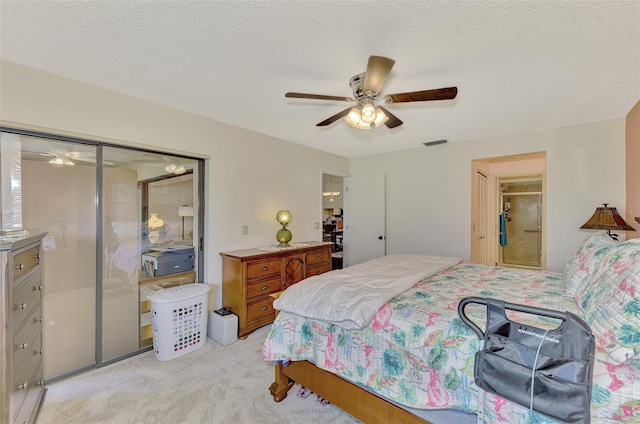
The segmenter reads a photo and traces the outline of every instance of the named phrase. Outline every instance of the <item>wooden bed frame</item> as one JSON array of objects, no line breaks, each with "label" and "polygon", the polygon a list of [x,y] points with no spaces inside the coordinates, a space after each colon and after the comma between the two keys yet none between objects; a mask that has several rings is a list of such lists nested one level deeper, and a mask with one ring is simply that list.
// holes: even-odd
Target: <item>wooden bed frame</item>
[{"label": "wooden bed frame", "polygon": [[381,424],[394,423],[429,424],[431,423],[413,414],[361,387],[325,370],[320,369],[310,362],[306,361],[290,361],[287,366],[277,363],[275,369],[275,381],[270,387],[270,392],[276,402],[279,402],[286,398],[288,391],[296,382],[365,423]]}]

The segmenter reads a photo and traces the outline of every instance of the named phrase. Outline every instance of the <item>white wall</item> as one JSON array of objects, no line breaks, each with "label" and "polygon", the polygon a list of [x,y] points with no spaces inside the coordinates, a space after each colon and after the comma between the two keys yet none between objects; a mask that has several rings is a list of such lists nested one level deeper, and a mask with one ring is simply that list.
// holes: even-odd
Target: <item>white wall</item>
[{"label": "white wall", "polygon": [[[314,229],[314,223],[322,221],[321,189],[322,185],[322,170],[331,170],[339,174],[348,175],[350,162],[345,158],[305,147],[187,113],[60,77],[31,68],[4,61],[0,63],[0,117],[4,125],[18,124],[51,133],[69,133],[86,138],[176,150],[210,156],[206,172],[205,281],[219,286],[221,281],[221,260],[218,252],[275,244],[275,234],[279,227],[275,219],[278,209],[290,209],[294,218],[290,226],[294,242],[322,239],[321,229]],[[220,290],[212,296],[213,306],[220,306]],[[249,235],[242,236],[242,225],[249,225]]]},{"label": "white wall", "polygon": [[547,165],[547,270],[562,271],[571,251],[591,233],[579,228],[601,203],[607,202],[621,210],[625,210],[625,118],[612,119],[490,139],[454,143],[352,160],[352,175],[386,173],[386,190],[387,253],[419,252],[459,256],[466,260],[470,258],[471,161],[476,159],[546,151]]},{"label": "white wall", "polygon": [[[24,124],[57,133],[72,132],[92,139],[105,139],[209,155],[206,198],[206,256],[205,281],[219,285],[221,276],[220,251],[254,247],[273,243],[278,227],[274,217],[277,209],[288,208],[293,214],[292,230],[295,241],[321,240],[321,229],[315,230],[313,224],[321,220],[322,170],[335,174],[349,175],[350,160],[344,158],[98,88],[11,63],[2,61],[0,76],[0,120]],[[388,253],[425,252],[470,257],[470,160],[541,151],[547,151],[547,269],[560,271],[570,253],[589,233],[578,230],[600,203],[606,202],[625,210],[624,117],[480,141],[460,142],[351,160],[351,174],[356,175],[384,172],[387,185],[387,249]],[[249,235],[242,236],[242,227],[249,225]]]}]

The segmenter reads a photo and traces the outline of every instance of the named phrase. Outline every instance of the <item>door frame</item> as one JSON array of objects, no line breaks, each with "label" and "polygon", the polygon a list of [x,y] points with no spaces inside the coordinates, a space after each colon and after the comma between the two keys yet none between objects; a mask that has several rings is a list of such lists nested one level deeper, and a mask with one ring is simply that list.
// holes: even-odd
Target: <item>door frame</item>
[{"label": "door frame", "polygon": [[[499,229],[497,201],[498,193],[496,182],[497,178],[505,178],[537,175],[541,175],[542,181],[542,209],[541,262],[542,270],[546,269],[546,211],[547,207],[546,194],[546,151],[507,156],[473,159],[471,163],[471,228],[474,229],[475,211],[473,207],[477,202],[476,177],[478,170],[488,177],[488,187],[486,203],[487,207],[486,216],[486,232],[487,256],[485,264],[494,266],[498,266],[497,253],[498,235]],[[479,263],[477,259],[477,240],[474,240],[475,232],[471,230],[471,262]]]}]

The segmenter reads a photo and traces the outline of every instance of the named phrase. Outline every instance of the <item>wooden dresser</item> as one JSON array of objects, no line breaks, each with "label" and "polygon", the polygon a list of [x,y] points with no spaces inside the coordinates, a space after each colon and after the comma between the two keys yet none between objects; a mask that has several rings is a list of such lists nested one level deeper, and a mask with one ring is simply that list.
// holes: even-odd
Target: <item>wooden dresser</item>
[{"label": "wooden dresser", "polygon": [[273,299],[269,295],[283,290],[309,276],[322,274],[331,270],[331,257],[333,244],[320,242],[305,242],[300,244],[306,247],[287,248],[275,251],[268,251],[257,249],[251,249],[219,253],[222,257],[222,306],[230,308],[238,317],[238,337],[244,338],[256,329],[273,322],[275,316],[272,304]]},{"label": "wooden dresser", "polygon": [[45,391],[43,379],[42,360],[42,286],[41,241],[45,234],[0,243],[0,314],[1,318],[0,341],[2,346],[0,370],[2,382],[2,388],[0,398],[0,422],[21,424],[35,422]]}]

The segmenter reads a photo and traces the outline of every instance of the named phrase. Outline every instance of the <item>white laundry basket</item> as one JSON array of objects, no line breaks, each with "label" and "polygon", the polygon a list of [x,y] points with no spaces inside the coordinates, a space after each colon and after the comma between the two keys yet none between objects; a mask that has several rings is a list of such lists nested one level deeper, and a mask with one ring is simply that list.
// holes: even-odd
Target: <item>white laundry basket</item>
[{"label": "white laundry basket", "polygon": [[147,297],[151,302],[151,312],[153,332],[153,346],[156,359],[163,361],[172,359],[191,352],[200,348],[206,343],[207,333],[207,297],[211,287],[207,284],[196,283],[164,289],[151,293]]}]

